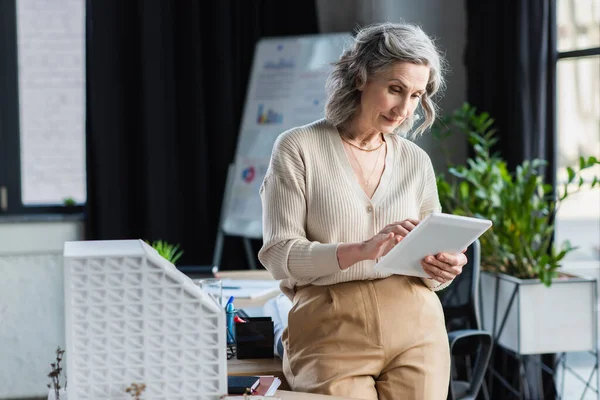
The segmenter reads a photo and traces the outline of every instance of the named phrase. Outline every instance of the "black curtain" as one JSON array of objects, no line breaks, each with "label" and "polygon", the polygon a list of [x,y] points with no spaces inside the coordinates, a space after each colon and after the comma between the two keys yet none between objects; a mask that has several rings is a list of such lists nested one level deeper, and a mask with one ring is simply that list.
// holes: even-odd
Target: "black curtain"
[{"label": "black curtain", "polygon": [[[315,1],[283,2],[277,0],[229,1],[210,2],[191,0],[86,0],[87,109],[86,132],[87,178],[86,235],[89,240],[136,238],[151,240],[161,239],[180,244],[185,253],[179,264],[211,264],[228,164],[233,161],[238,131],[255,44],[260,37],[318,33]],[[222,267],[237,268],[247,265],[239,239],[228,239]]]},{"label": "black curtain", "polygon": [[[548,164],[544,172],[549,184],[555,185],[556,156],[555,112],[556,20],[556,0],[466,0],[467,20],[467,42],[465,54],[465,62],[467,73],[467,97],[469,102],[481,111],[486,111],[495,119],[500,139],[496,149],[506,160],[510,171],[524,161],[536,158],[547,160]],[[546,355],[542,357],[530,356],[523,357],[527,384],[524,391],[524,398],[534,399],[553,398],[555,393],[552,377],[542,371],[539,366],[541,360],[549,367],[553,366],[554,355]],[[515,360],[496,346],[493,366],[515,387],[519,386],[519,369]],[[493,399],[515,398],[496,380],[492,382],[491,393]]]},{"label": "black curtain", "polygon": [[467,0],[467,42],[465,56],[467,75],[467,97],[469,102],[480,110],[489,112],[496,121],[500,140],[497,148],[507,161],[510,171],[523,161],[535,158],[546,159],[549,163],[547,170],[549,183],[554,183],[555,159],[555,139],[554,100],[556,49],[556,0]]}]

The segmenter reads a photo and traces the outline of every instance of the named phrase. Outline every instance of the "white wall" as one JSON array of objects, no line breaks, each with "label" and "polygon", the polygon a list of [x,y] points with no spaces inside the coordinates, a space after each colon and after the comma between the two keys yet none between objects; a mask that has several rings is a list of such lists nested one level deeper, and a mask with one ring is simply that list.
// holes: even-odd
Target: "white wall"
[{"label": "white wall", "polygon": [[56,346],[65,347],[63,281],[63,270],[62,255],[64,241],[81,240],[83,236],[83,222],[31,222],[29,223],[0,223],[0,398],[32,397],[47,394],[48,375]]},{"label": "white wall", "polygon": [[[418,24],[431,36],[435,38],[438,45],[444,51],[451,70],[447,76],[447,89],[444,97],[440,104],[442,111],[451,112],[462,105],[466,100],[466,72],[463,63],[463,55],[466,43],[466,14],[464,1],[432,0],[338,0],[334,1],[326,0],[317,0],[319,23],[321,33],[351,31],[357,26],[363,26],[371,23],[387,21],[392,22],[404,21]],[[420,139],[419,144],[430,154],[437,172],[443,171],[445,163],[437,149],[437,145],[431,137],[427,135]],[[465,160],[467,143],[465,137],[457,137],[447,141],[447,148],[453,154],[452,162],[461,162]]]}]

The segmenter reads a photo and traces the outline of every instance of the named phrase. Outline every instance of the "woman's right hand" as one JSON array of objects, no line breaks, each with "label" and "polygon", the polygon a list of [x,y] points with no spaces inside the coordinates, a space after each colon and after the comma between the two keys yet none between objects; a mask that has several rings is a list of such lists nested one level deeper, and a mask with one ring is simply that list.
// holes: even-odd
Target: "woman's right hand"
[{"label": "woman's right hand", "polygon": [[361,261],[368,260],[375,260],[385,255],[413,229],[418,225],[419,221],[412,219],[407,219],[402,221],[393,223],[388,225],[370,239],[359,243],[343,243],[339,245],[336,252],[339,268],[344,270]]},{"label": "woman's right hand", "polygon": [[407,219],[402,221],[389,224],[370,239],[362,243],[363,249],[363,253],[367,259],[376,260],[376,259],[384,256],[397,244],[413,229],[418,225],[419,221],[414,219]]}]

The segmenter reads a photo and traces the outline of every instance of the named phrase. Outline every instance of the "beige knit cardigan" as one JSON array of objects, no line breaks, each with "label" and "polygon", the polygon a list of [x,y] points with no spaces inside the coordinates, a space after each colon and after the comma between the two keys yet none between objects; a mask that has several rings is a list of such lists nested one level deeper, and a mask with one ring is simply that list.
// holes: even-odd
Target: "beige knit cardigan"
[{"label": "beige knit cardigan", "polygon": [[[385,278],[392,274],[374,271],[375,260],[360,261],[344,271],[339,268],[336,252],[339,243],[360,242],[369,239],[388,224],[409,218],[420,219],[432,212],[441,210],[437,192],[435,176],[430,158],[420,147],[396,134],[384,135],[387,146],[384,171],[374,196],[370,199],[362,189],[355,175],[336,127],[322,119],[308,125],[289,130],[279,135],[274,145],[269,167],[260,189],[263,214],[263,245],[259,253],[260,261],[281,284],[282,291],[292,299],[296,285],[328,285],[347,281]],[[423,279],[424,283],[434,291],[447,286],[431,279]]]}]

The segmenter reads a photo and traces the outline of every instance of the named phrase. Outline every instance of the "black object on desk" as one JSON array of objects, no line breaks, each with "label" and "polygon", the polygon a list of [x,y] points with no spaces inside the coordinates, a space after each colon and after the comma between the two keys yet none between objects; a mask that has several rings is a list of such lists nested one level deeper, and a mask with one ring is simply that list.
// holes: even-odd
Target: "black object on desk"
[{"label": "black object on desk", "polygon": [[246,318],[247,323],[237,323],[235,331],[236,343],[236,353],[238,359],[271,358],[274,356],[274,326],[271,317]]},{"label": "black object on desk", "polygon": [[256,376],[228,376],[228,394],[252,394],[252,391],[256,390],[256,389],[260,383],[260,378]]}]

